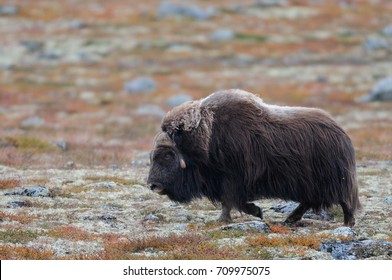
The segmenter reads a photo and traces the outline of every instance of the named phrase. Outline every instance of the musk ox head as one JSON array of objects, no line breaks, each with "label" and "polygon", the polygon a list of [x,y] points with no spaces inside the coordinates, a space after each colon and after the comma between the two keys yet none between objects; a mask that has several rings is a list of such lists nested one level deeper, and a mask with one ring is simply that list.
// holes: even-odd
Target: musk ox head
[{"label": "musk ox head", "polygon": [[[199,188],[200,184],[195,182],[196,178],[201,177],[194,173],[199,172],[194,168],[200,160],[205,160],[208,156],[208,144],[211,132],[211,127],[209,113],[200,109],[200,101],[191,101],[174,108],[166,115],[161,125],[162,131],[155,137],[152,151],[150,157],[151,165],[147,182],[151,190],[163,195],[167,195],[171,200],[181,202],[189,202],[196,197],[201,197]],[[193,139],[201,139],[198,141],[193,141]],[[187,156],[192,153],[192,157]]]},{"label": "musk ox head", "polygon": [[171,200],[182,202],[187,202],[186,195],[183,195],[181,191],[177,191],[181,186],[183,171],[186,167],[185,161],[182,155],[175,145],[175,143],[166,132],[161,132],[156,137],[154,141],[154,147],[150,155],[151,167],[147,182],[151,190],[161,195],[168,195]]}]

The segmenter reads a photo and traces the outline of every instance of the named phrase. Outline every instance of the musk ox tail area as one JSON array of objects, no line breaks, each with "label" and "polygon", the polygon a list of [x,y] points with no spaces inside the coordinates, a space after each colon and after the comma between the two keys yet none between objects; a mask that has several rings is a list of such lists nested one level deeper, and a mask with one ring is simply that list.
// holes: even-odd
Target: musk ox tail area
[{"label": "musk ox tail area", "polygon": [[230,212],[233,208],[262,219],[262,211],[253,201],[267,198],[276,198],[300,202],[299,206],[289,216],[286,221],[293,222],[300,220],[305,212],[311,208],[317,210],[340,204],[344,213],[344,224],[352,227],[355,223],[354,214],[360,207],[356,175],[355,152],[350,138],[327,112],[314,108],[269,105],[253,94],[240,90],[227,90],[214,93],[203,99],[185,103],[172,109],[164,118],[161,125],[162,130],[154,143],[148,180],[150,187],[159,193],[168,195],[170,199],[183,202],[204,196],[214,203],[218,202],[222,204],[221,222],[230,220]]}]

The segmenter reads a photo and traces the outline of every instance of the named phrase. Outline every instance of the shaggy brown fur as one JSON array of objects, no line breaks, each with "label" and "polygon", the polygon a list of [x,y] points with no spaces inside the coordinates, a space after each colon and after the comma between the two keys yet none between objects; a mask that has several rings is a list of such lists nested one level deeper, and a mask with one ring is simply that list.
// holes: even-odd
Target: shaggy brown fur
[{"label": "shaggy brown fur", "polygon": [[357,186],[354,149],[348,136],[327,113],[319,109],[268,105],[253,94],[240,90],[227,90],[214,93],[205,99],[186,103],[175,108],[166,115],[162,123],[162,130],[156,139],[151,156],[151,165],[148,182],[152,190],[168,195],[170,199],[181,202],[188,202],[206,195],[213,203],[222,202],[221,221],[229,221],[231,208],[235,208],[246,213],[262,218],[262,210],[251,201],[263,198],[278,198],[301,203],[285,221],[289,223],[298,221],[307,210],[311,208],[318,211],[339,203],[343,209],[345,225],[353,226],[355,222],[354,214],[360,206]]}]

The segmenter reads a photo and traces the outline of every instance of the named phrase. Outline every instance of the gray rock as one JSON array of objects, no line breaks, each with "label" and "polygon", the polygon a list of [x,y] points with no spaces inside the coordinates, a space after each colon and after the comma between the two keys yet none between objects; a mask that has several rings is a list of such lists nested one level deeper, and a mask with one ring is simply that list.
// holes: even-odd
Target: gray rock
[{"label": "gray rock", "polygon": [[25,47],[28,52],[34,52],[41,51],[43,49],[44,45],[45,44],[41,41],[33,40],[24,40],[20,42],[21,45]]},{"label": "gray rock", "polygon": [[264,7],[268,7],[279,6],[286,5],[288,4],[288,0],[256,0],[254,4],[257,6]]},{"label": "gray rock", "polygon": [[25,207],[29,207],[30,205],[31,204],[24,202],[26,201],[11,201],[7,203],[7,206],[13,208]]},{"label": "gray rock", "polygon": [[86,23],[84,21],[78,20],[74,19],[76,20],[72,20],[70,24],[70,27],[73,29],[81,29],[86,27]]},{"label": "gray rock", "polygon": [[149,214],[144,217],[144,221],[153,221],[155,222],[160,220],[161,219],[157,216],[153,214]]},{"label": "gray rock", "polygon": [[104,181],[106,182],[101,182],[95,183],[91,185],[88,186],[91,188],[100,189],[111,190],[115,189],[119,186],[114,182],[110,181]]},{"label": "gray rock", "polygon": [[235,37],[235,33],[230,29],[219,29],[210,34],[209,39],[216,42],[222,42],[231,40]]},{"label": "gray rock", "polygon": [[174,107],[180,105],[185,102],[193,100],[191,96],[184,94],[178,94],[171,97],[167,100],[166,104],[170,106],[170,107]]},{"label": "gray rock", "polygon": [[[325,210],[321,210],[319,213],[315,213],[312,209],[309,210],[304,213],[303,218],[309,219],[320,220],[325,220],[329,221],[333,220],[333,217],[326,212]],[[290,201],[288,202],[284,202],[270,208],[276,212],[281,213],[288,213],[288,214],[295,210],[299,204],[299,203],[294,202]]]},{"label": "gray rock", "polygon": [[140,77],[124,83],[124,90],[129,93],[131,94],[146,93],[150,93],[157,89],[157,85],[156,83],[152,78],[148,77]]},{"label": "gray rock", "polygon": [[363,48],[367,51],[373,51],[381,49],[389,49],[389,44],[387,40],[386,39],[374,36],[368,36],[363,44]]},{"label": "gray rock", "polygon": [[0,16],[4,15],[9,16],[15,15],[18,14],[18,7],[14,5],[3,5],[5,6],[0,6]]},{"label": "gray rock", "polygon": [[109,221],[117,220],[117,217],[111,214],[104,214],[102,215],[101,215],[97,217],[99,221],[100,220]]},{"label": "gray rock", "polygon": [[386,36],[392,36],[392,24],[390,25],[389,25],[382,29],[382,34]]},{"label": "gray rock", "polygon": [[64,140],[61,140],[54,142],[53,145],[58,148],[59,148],[63,151],[67,151],[68,150],[68,146],[67,142],[64,141]]},{"label": "gray rock", "polygon": [[154,116],[159,118],[163,118],[165,116],[166,112],[158,106],[154,105],[144,105],[140,107],[135,111],[135,115],[140,116]]},{"label": "gray rock", "polygon": [[208,20],[216,15],[216,9],[212,8],[203,9],[193,5],[183,3],[179,4],[175,3],[163,2],[159,7],[157,14],[157,18],[176,17],[186,17],[197,20]]},{"label": "gray rock", "polygon": [[239,223],[235,223],[224,226],[221,227],[221,230],[229,230],[233,229],[246,231],[252,229],[254,229],[260,232],[266,232],[270,231],[270,227],[266,223],[259,221],[248,221],[250,222]]},{"label": "gray rock", "polygon": [[294,202],[290,202],[292,201],[288,202],[284,202],[270,208],[276,212],[281,213],[290,213],[296,209],[299,204]]},{"label": "gray rock", "polygon": [[68,161],[65,165],[64,167],[67,169],[73,169],[76,165],[74,161]]},{"label": "gray rock", "polygon": [[333,230],[333,234],[338,236],[351,237],[355,237],[357,235],[355,231],[349,227],[340,227]]},{"label": "gray rock", "polygon": [[384,200],[385,203],[389,205],[392,205],[392,196],[388,196],[390,197],[386,197]]},{"label": "gray rock", "polygon": [[331,254],[334,259],[345,260],[365,259],[374,256],[381,256],[379,255],[392,256],[392,242],[375,240],[361,240],[363,241],[342,242],[338,242],[322,243],[319,248],[319,251],[331,253]]},{"label": "gray rock", "polygon": [[380,80],[376,83],[368,94],[360,98],[360,101],[364,102],[379,101],[391,101],[392,99],[392,76],[391,76]]},{"label": "gray rock", "polygon": [[31,186],[33,187],[18,188],[13,190],[9,192],[6,192],[5,195],[17,195],[33,197],[48,197],[50,196],[50,192],[46,187],[40,186]]},{"label": "gray rock", "polygon": [[43,118],[36,116],[34,116],[22,121],[21,123],[21,127],[24,128],[34,128],[43,126],[45,124],[45,120]]}]

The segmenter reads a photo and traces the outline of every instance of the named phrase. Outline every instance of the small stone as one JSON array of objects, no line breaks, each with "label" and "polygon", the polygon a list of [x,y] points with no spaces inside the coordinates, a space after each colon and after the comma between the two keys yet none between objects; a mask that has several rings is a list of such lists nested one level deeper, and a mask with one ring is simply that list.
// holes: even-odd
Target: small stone
[{"label": "small stone", "polygon": [[168,105],[171,107],[175,107],[180,105],[185,102],[191,101],[193,100],[191,96],[184,94],[178,94],[169,98],[166,103]]},{"label": "small stone", "polygon": [[117,217],[111,214],[103,214],[105,215],[101,215],[97,217],[99,220],[110,221],[117,220]]},{"label": "small stone", "polygon": [[13,208],[26,207],[30,207],[31,205],[31,203],[28,203],[24,201],[11,201],[7,203],[7,206]]},{"label": "small stone", "polygon": [[256,0],[255,3],[256,6],[262,7],[266,7],[281,6],[286,5],[288,4],[288,0]]},{"label": "small stone", "polygon": [[21,123],[21,127],[24,128],[34,128],[43,126],[45,124],[45,120],[43,118],[36,116],[34,116],[32,117],[22,121]]},{"label": "small stone", "polygon": [[135,115],[140,116],[151,116],[155,117],[162,118],[165,116],[166,112],[158,106],[154,105],[150,105],[148,104],[140,107],[135,111]]},{"label": "small stone", "polygon": [[64,167],[67,169],[71,169],[75,168],[75,162],[71,161],[68,161],[65,165]]},{"label": "small stone", "polygon": [[53,145],[58,148],[59,148],[63,151],[67,151],[68,149],[67,141],[66,143],[64,140],[61,140],[54,142]]},{"label": "small stone", "polygon": [[132,94],[144,93],[145,94],[153,92],[157,88],[157,84],[156,83],[152,78],[148,77],[140,77],[124,83],[124,90],[129,93]]},{"label": "small stone", "polygon": [[86,27],[86,23],[84,21],[78,20],[72,20],[70,24],[70,27],[73,29],[81,29]]},{"label": "small stone", "polygon": [[203,9],[193,5],[187,4],[182,3],[182,4],[164,2],[158,7],[157,18],[176,17],[186,17],[197,20],[206,20],[211,18],[215,16],[216,10],[212,8]]},{"label": "small stone", "polygon": [[5,6],[0,6],[0,16],[4,15],[8,16],[15,15],[18,13],[18,7],[14,5],[3,5]]},{"label": "small stone", "polygon": [[392,36],[392,24],[390,25],[389,25],[382,29],[382,34],[386,36]]},{"label": "small stone", "polygon": [[365,41],[363,44],[363,48],[367,51],[373,51],[381,49],[389,49],[389,45],[388,41],[383,38],[378,37],[374,36],[369,36]]},{"label": "small stone", "polygon": [[44,46],[44,43],[42,41],[32,40],[24,40],[19,43],[24,46],[28,52],[36,52],[42,50]]},{"label": "small stone", "polygon": [[333,230],[333,234],[338,236],[351,237],[355,237],[357,235],[355,231],[349,227],[340,227]]},{"label": "small stone", "polygon": [[89,187],[99,189],[104,189],[111,190],[116,188],[119,186],[114,182],[110,181],[106,181],[104,182],[100,182],[90,185],[89,186]]},{"label": "small stone", "polygon": [[231,40],[235,37],[235,33],[230,29],[220,29],[215,31],[208,37],[213,41],[218,42],[222,42]]},{"label": "small stone", "polygon": [[161,219],[157,216],[153,214],[149,214],[144,217],[144,221],[153,221],[155,222],[160,220]]},{"label": "small stone", "polygon": [[380,80],[376,83],[368,94],[360,98],[360,101],[364,102],[379,101],[391,101],[392,99],[392,76],[390,76]]},{"label": "small stone", "polygon": [[388,196],[390,197],[386,197],[384,200],[385,203],[389,205],[392,205],[392,196]]},{"label": "small stone", "polygon": [[19,188],[15,189],[9,192],[5,193],[5,195],[17,195],[33,197],[48,197],[50,196],[50,192],[46,187],[38,186],[31,186],[33,187]]},{"label": "small stone", "polygon": [[229,230],[233,229],[245,231],[252,229],[254,229],[260,232],[266,232],[270,231],[270,227],[265,223],[260,221],[248,221],[250,222],[239,223],[235,223],[224,226],[221,227],[221,230]]}]

